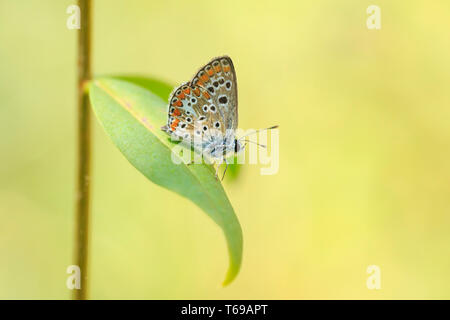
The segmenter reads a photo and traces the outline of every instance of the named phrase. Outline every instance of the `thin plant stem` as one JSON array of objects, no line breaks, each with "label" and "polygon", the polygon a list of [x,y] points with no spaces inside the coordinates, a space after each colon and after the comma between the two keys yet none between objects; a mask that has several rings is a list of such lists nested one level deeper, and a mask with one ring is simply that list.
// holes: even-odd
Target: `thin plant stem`
[{"label": "thin plant stem", "polygon": [[75,264],[79,266],[81,273],[81,288],[73,290],[73,299],[80,300],[87,299],[88,285],[89,231],[90,209],[91,169],[91,118],[89,100],[86,89],[87,84],[91,78],[91,57],[90,53],[91,45],[91,0],[79,0],[78,4],[80,8],[80,28],[78,31],[78,119],[78,164],[76,194],[75,239]]}]

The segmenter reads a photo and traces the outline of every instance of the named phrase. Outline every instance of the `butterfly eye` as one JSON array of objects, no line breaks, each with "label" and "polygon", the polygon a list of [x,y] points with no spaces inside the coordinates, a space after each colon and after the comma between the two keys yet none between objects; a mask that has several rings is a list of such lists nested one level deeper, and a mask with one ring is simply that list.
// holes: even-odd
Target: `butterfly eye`
[{"label": "butterfly eye", "polygon": [[218,121],[214,123],[215,128],[219,128],[220,126],[220,122]]},{"label": "butterfly eye", "polygon": [[173,113],[175,110],[175,108],[171,108],[170,111],[170,113]]},{"label": "butterfly eye", "polygon": [[193,99],[192,97],[191,102],[195,104],[197,101],[194,97]]},{"label": "butterfly eye", "polygon": [[221,63],[226,66],[227,65],[229,64],[227,60],[225,59],[223,59],[222,58]]},{"label": "butterfly eye", "polygon": [[189,86],[184,86],[183,85],[182,90],[186,90],[188,87]]},{"label": "butterfly eye", "polygon": [[201,116],[201,118],[200,116],[198,120],[201,121],[203,121],[207,118],[205,116]]},{"label": "butterfly eye", "polygon": [[214,88],[212,87],[208,87],[208,91],[211,91],[209,92],[214,93]]},{"label": "butterfly eye", "polygon": [[218,61],[214,61],[213,64],[213,66],[218,66],[219,64],[219,62]]},{"label": "butterfly eye", "polygon": [[195,132],[196,135],[200,135],[202,133],[198,130],[196,131]]},{"label": "butterfly eye", "polygon": [[191,115],[191,112],[190,111],[186,111],[186,115],[189,115],[187,116]]},{"label": "butterfly eye", "polygon": [[205,113],[208,111],[208,106],[206,105],[204,105],[202,109]]},{"label": "butterfly eye", "polygon": [[184,123],[183,124],[182,122],[181,127],[183,130],[186,126],[186,124]]},{"label": "butterfly eye", "polygon": [[229,79],[227,82],[226,80],[225,86],[227,90],[230,90],[232,85],[232,83]]},{"label": "butterfly eye", "polygon": [[173,100],[172,98],[172,104],[178,101],[178,98],[174,98]]},{"label": "butterfly eye", "polygon": [[237,140],[235,138],[234,143],[234,149],[236,153],[239,152],[240,148],[240,146]]},{"label": "butterfly eye", "polygon": [[219,86],[219,82],[218,81],[214,81],[213,84],[214,87],[218,88]]},{"label": "butterfly eye", "polygon": [[187,117],[186,120],[189,124],[190,123],[192,122],[192,119],[189,117]]},{"label": "butterfly eye", "polygon": [[181,90],[178,90],[176,93],[176,95],[180,95],[181,94]]},{"label": "butterfly eye", "polygon": [[209,108],[211,112],[215,113],[216,111],[216,107],[213,105],[212,104]]},{"label": "butterfly eye", "polygon": [[204,125],[202,129],[204,130],[202,131],[207,131],[208,129],[209,128],[205,125],[205,127]]}]

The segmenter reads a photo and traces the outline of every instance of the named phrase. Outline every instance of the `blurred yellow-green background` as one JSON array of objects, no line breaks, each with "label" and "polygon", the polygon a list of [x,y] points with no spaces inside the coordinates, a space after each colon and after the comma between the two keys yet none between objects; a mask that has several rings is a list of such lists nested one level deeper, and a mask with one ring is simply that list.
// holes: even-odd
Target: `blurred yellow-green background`
[{"label": "blurred yellow-green background", "polygon": [[[236,181],[225,180],[225,188],[244,230],[244,253],[241,273],[229,287],[221,288],[228,262],[226,245],[220,229],[201,210],[187,200],[153,184],[133,168],[94,121],[93,197],[91,234],[90,297],[97,299],[249,299],[450,298],[450,1],[336,1],[328,0],[306,1],[123,1],[95,0],[94,5],[93,64],[94,74],[141,74],[157,77],[174,84],[188,80],[200,66],[221,53],[233,57],[238,77],[241,128],[256,128],[280,124],[280,169],[277,175],[260,176],[260,165],[244,165]],[[66,29],[67,7],[77,2],[68,0],[0,0],[0,298],[68,299],[72,296],[66,285],[66,267],[72,264],[73,242],[76,130],[76,30]],[[381,30],[368,30],[366,8],[373,3],[381,8]],[[381,290],[369,290],[366,286],[368,265],[378,265],[381,270]]]}]

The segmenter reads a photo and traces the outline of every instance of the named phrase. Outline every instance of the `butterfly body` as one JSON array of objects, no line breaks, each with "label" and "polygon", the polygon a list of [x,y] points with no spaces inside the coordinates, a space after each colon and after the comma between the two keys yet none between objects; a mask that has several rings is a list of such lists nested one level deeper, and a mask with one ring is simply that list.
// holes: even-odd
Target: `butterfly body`
[{"label": "butterfly body", "polygon": [[168,116],[168,123],[161,129],[174,138],[191,147],[197,152],[213,160],[221,162],[231,153],[243,150],[242,144],[234,137],[238,122],[237,102],[237,86],[235,70],[231,58],[223,56],[212,60],[198,71],[190,82],[184,83],[172,92],[169,99]]}]

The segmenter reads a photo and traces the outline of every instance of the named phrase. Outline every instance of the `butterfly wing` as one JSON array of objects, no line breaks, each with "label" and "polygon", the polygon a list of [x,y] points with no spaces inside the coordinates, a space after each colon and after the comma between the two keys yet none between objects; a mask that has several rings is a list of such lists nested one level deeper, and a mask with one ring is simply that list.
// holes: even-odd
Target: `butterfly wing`
[{"label": "butterfly wing", "polygon": [[[217,144],[221,144],[223,137],[225,137],[227,129],[235,130],[238,122],[237,113],[237,89],[235,72],[232,61],[229,57],[223,56],[214,59],[200,69],[194,77],[191,82],[182,84],[171,93],[169,102],[168,119],[168,124],[161,129],[167,133],[183,140],[194,141],[194,147],[201,147],[202,149],[209,145],[213,148]],[[202,138],[196,140],[196,135]],[[201,146],[195,144],[199,142],[200,139]]]},{"label": "butterfly wing", "polygon": [[[230,57],[226,56],[222,56],[212,60],[198,71],[191,82],[192,85],[201,87],[211,96],[212,104],[217,110],[223,122],[223,129],[236,129],[238,124],[238,108],[237,85],[237,81],[233,63]],[[211,125],[216,126],[212,122]]]}]

